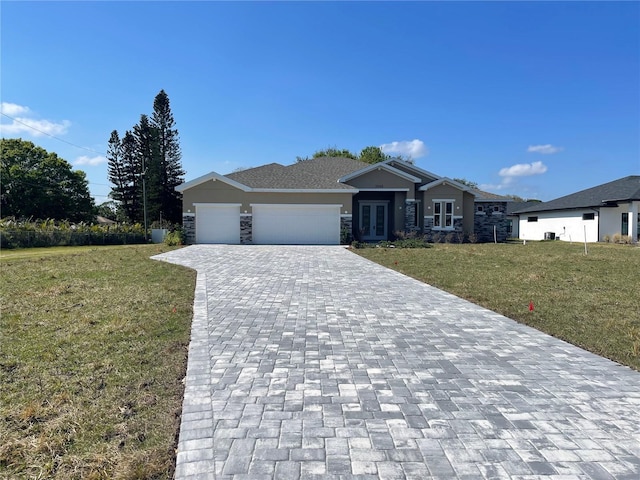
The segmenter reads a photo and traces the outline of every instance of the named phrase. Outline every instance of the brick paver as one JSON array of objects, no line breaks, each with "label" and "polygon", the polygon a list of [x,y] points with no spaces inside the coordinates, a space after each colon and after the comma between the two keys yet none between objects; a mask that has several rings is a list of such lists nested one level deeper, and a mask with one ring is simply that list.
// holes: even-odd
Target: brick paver
[{"label": "brick paver", "polygon": [[368,261],[340,247],[252,246],[198,245],[153,257],[196,268],[198,277],[177,462],[176,479],[362,479],[487,478],[640,479],[640,374],[432,287]]}]

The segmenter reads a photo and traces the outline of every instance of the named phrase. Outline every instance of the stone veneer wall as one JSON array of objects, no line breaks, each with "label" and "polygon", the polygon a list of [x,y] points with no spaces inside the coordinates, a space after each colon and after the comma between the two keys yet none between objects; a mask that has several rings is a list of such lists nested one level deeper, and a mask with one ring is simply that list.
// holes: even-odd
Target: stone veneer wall
[{"label": "stone veneer wall", "polygon": [[351,215],[347,216],[340,216],[340,240],[341,244],[350,244],[353,240],[353,220]]},{"label": "stone veneer wall", "polygon": [[195,214],[186,213],[188,214],[183,214],[183,230],[185,234],[186,238],[186,242],[188,245],[195,244],[195,239],[196,241],[195,234]]},{"label": "stone veneer wall", "polygon": [[[496,228],[496,236],[498,242],[504,242],[508,237],[508,228],[509,224],[506,212],[506,202],[484,202],[474,204],[475,211],[474,214],[474,231],[478,242],[494,242],[494,225]],[[478,205],[482,205],[484,212],[477,211]],[[497,207],[497,211],[494,211],[494,207]]]},{"label": "stone veneer wall", "polygon": [[240,244],[252,244],[252,215],[242,215],[241,213],[240,220]]},{"label": "stone veneer wall", "polygon": [[424,217],[424,224],[423,235],[433,238],[433,236],[441,235],[441,240],[444,241],[444,237],[449,234],[452,233],[456,235],[455,242],[460,242],[460,236],[463,231],[463,218],[453,218],[453,230],[434,229],[433,225],[433,217]]},{"label": "stone veneer wall", "polygon": [[416,225],[416,211],[417,205],[416,201],[408,198],[405,202],[404,225],[404,231],[407,233],[413,232],[417,232],[420,230],[419,225]]}]

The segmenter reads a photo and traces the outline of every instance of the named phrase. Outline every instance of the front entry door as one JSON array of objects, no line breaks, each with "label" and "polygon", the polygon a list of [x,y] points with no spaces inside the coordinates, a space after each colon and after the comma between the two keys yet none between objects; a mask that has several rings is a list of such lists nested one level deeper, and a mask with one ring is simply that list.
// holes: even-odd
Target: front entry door
[{"label": "front entry door", "polygon": [[387,203],[375,202],[360,202],[359,228],[361,233],[361,239],[364,241],[378,241],[387,239],[388,207]]}]

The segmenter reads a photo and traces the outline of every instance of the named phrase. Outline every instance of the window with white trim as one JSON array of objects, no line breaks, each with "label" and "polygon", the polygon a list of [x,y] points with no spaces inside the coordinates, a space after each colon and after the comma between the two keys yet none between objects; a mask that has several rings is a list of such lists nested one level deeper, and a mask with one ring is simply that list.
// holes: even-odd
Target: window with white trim
[{"label": "window with white trim", "polygon": [[447,228],[453,228],[453,201],[434,201],[434,227]]}]

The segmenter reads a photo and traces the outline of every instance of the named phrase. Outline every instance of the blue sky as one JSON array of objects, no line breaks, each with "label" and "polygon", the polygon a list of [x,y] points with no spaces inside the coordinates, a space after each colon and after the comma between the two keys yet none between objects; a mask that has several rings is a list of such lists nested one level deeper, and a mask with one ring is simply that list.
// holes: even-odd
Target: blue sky
[{"label": "blue sky", "polygon": [[383,146],[384,151],[412,156],[417,165],[438,175],[470,179],[492,192],[547,200],[628,175],[640,173],[640,2],[282,2],[278,3],[166,2],[2,2],[1,7],[1,129],[3,138],[24,138],[52,151],[86,172],[97,203],[105,201],[110,190],[104,155],[111,130],[130,130],[142,113],[151,114],[154,96],[163,88],[168,94],[180,137],[186,181],[212,171],[224,174],[236,169],[276,162],[286,165],[329,145],[357,152],[369,145]]}]

